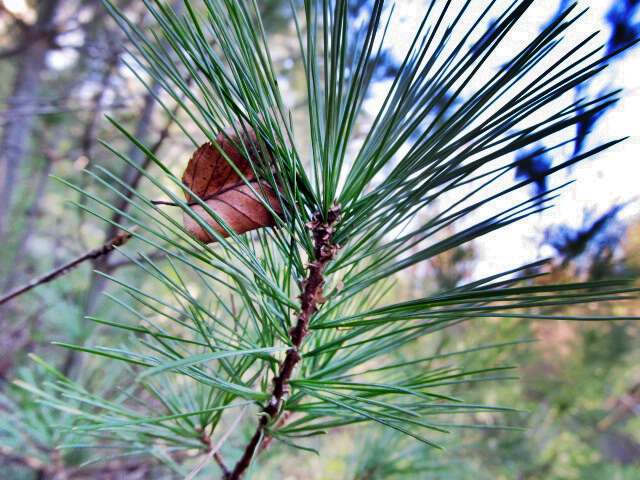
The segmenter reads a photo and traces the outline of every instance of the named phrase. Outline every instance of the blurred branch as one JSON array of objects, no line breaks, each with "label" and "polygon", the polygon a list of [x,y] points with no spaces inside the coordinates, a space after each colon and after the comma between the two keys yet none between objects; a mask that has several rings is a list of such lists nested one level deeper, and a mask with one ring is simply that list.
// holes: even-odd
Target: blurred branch
[{"label": "blurred branch", "polygon": [[28,46],[28,44],[24,43],[22,43],[15,46],[8,48],[4,50],[0,51],[0,60],[3,60],[19,54],[26,50]]},{"label": "blurred branch", "polygon": [[30,315],[19,322],[10,329],[9,326],[3,330],[0,336],[0,351],[4,352],[0,360],[0,380],[7,381],[9,377],[9,373],[13,368],[19,357],[18,353],[31,349],[36,342],[31,332],[37,331],[41,320],[41,316],[48,307],[43,305]]},{"label": "blurred branch", "polygon": [[39,30],[33,31],[33,28],[27,27],[23,36],[23,39],[16,45],[7,49],[0,51],[0,60],[4,60],[16,55],[21,54],[29,49],[35,42],[43,41],[49,44],[50,48],[60,48],[56,41],[56,37],[61,33],[55,28],[49,28],[45,30]]},{"label": "blurred branch", "polygon": [[80,142],[82,154],[87,160],[93,158],[93,153],[99,118],[104,109],[104,99],[108,91],[109,84],[112,76],[118,65],[120,57],[120,49],[116,48],[112,48],[110,52],[104,69],[100,78],[99,87],[91,99],[91,106],[88,119]]},{"label": "blurred branch", "polygon": [[[124,182],[128,187],[122,191],[123,197],[116,200],[115,209],[107,226],[105,237],[109,238],[116,234],[118,230],[117,226],[123,219],[122,212],[127,210],[129,203],[142,178],[142,173],[151,165],[151,159],[147,156],[140,158],[141,150],[130,151],[128,157],[140,168],[129,166],[122,175]],[[104,289],[106,278],[93,275],[85,306],[85,314],[92,315],[99,295]],[[136,133],[137,138],[143,138],[151,120],[155,98],[153,90],[145,97],[145,103],[142,109],[140,121]],[[169,136],[170,129],[174,122],[180,104],[178,103],[162,128],[156,141],[150,148],[151,153],[155,155]],[[94,270],[113,272],[108,255],[94,260]],[[69,352],[71,356],[74,352]]]},{"label": "blurred branch", "polygon": [[608,402],[608,414],[597,425],[597,430],[602,432],[607,430],[619,423],[626,421],[635,416],[640,416],[640,383],[636,383],[624,394]]},{"label": "blurred branch", "polygon": [[[147,155],[140,160],[141,150],[130,151],[129,158],[140,167],[138,169],[130,165],[122,175],[127,188],[122,190],[123,198],[117,200],[116,207],[106,228],[106,237],[110,238],[117,233],[118,229],[117,225],[124,219],[122,213],[127,210],[129,203],[143,176],[142,172],[150,166],[151,160]],[[106,277],[93,274],[86,298],[84,309],[85,315],[91,315],[95,309],[99,296],[106,286]],[[152,91],[147,94],[141,114],[141,119],[136,132],[138,138],[144,137],[151,121],[151,116],[156,99],[153,85]],[[171,127],[175,121],[181,102],[177,102],[160,132],[157,140],[150,148],[150,152],[155,156],[169,136]],[[109,273],[113,272],[115,268],[109,262],[109,254],[93,260],[93,270]],[[78,356],[76,350],[70,350],[63,364],[62,371],[66,374],[70,373],[77,361]]]},{"label": "blurred branch", "polygon": [[118,247],[126,243],[133,235],[127,232],[120,232],[103,245],[84,254],[70,261],[42,276],[37,278],[22,286],[8,293],[0,298],[0,305],[1,305],[43,284],[48,283],[67,273],[85,261],[92,259],[94,260],[106,255]]},{"label": "blurred branch", "polygon": [[[146,156],[139,166],[139,169],[129,166],[124,175],[125,180],[131,189],[124,192],[125,197],[121,199],[117,205],[117,210],[124,211],[128,205],[128,201],[133,195],[132,190],[135,190],[139,184],[143,176],[142,172],[146,170],[150,165],[152,159]],[[155,155],[169,136],[170,130],[179,111],[181,102],[177,102],[170,114],[164,126],[160,131],[158,138],[155,143],[151,146],[150,151]],[[112,218],[114,223],[118,223],[123,216],[117,211]],[[191,85],[191,77],[186,80],[187,85]],[[155,101],[155,98],[151,98],[150,101]]]},{"label": "blurred branch", "polygon": [[[33,116],[83,112],[92,110],[94,106],[63,106],[65,105],[59,106],[50,105],[38,106],[33,105],[29,108],[20,107],[11,109],[0,110],[0,117],[9,118]],[[103,110],[105,109],[114,110],[129,107],[129,104],[121,100],[111,104],[103,105]]]}]

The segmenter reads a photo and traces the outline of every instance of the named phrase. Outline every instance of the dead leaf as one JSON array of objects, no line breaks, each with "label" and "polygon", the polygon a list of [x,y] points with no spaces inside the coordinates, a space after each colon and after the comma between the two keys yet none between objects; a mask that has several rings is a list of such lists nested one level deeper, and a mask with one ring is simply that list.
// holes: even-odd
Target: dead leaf
[{"label": "dead leaf", "polygon": [[[275,221],[272,214],[259,199],[260,194],[268,202],[274,212],[281,213],[281,206],[272,188],[263,180],[258,180],[251,166],[251,162],[241,153],[242,145],[241,141],[235,133],[219,133],[216,138],[216,142],[220,149],[224,151],[237,170],[233,168],[214,144],[206,143],[199,147],[192,156],[183,175],[182,182],[198,196],[238,234],[261,228],[275,226]],[[261,152],[254,132],[251,131],[241,136],[255,166],[264,166],[269,160],[269,155]],[[187,193],[186,198],[195,212],[209,225],[224,237],[229,236],[221,225],[198,204],[194,202],[195,198]],[[204,243],[210,243],[215,241],[193,218],[184,213],[184,225],[188,232]],[[245,177],[246,181],[239,175],[238,170]]]}]

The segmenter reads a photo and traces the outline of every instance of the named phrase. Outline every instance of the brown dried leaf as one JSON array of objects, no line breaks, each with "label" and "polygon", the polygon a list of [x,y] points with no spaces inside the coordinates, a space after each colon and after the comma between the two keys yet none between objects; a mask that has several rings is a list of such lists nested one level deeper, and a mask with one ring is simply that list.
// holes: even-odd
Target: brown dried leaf
[{"label": "brown dried leaf", "polygon": [[[263,196],[274,212],[281,213],[281,206],[274,192],[266,182],[257,180],[250,163],[236,146],[240,147],[241,142],[234,133],[219,133],[216,138],[216,143],[245,178],[246,183],[242,178],[213,144],[205,143],[197,149],[191,158],[183,175],[182,182],[199,197],[238,234],[275,225],[274,217],[259,199],[259,195]],[[259,145],[254,133],[243,134],[244,144],[251,155],[251,159],[254,165],[264,165],[269,156],[260,152]],[[193,218],[185,213],[183,222],[187,231],[204,243],[210,243],[215,241]],[[195,198],[187,193],[186,198],[194,211],[223,236],[229,236],[218,222],[206,212],[202,206],[193,203]]]}]

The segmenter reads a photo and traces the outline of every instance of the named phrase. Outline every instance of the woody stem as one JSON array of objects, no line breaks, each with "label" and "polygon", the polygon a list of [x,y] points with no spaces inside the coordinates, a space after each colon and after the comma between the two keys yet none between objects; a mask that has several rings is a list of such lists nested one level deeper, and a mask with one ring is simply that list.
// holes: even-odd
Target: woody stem
[{"label": "woody stem", "polygon": [[289,331],[291,346],[280,366],[278,375],[273,379],[272,395],[269,401],[262,409],[262,414],[255,432],[246,446],[242,456],[230,473],[224,476],[225,480],[236,480],[240,479],[250,464],[261,441],[265,436],[265,431],[271,422],[276,419],[281,409],[291,376],[295,367],[301,360],[299,349],[309,332],[309,322],[323,300],[324,272],[326,266],[336,255],[338,248],[332,241],[334,227],[338,220],[340,212],[339,207],[333,207],[328,213],[326,221],[322,221],[320,215],[316,214],[309,226],[312,233],[314,248],[314,257],[308,266],[308,274],[302,284],[302,292],[300,296],[300,308],[296,325]]}]

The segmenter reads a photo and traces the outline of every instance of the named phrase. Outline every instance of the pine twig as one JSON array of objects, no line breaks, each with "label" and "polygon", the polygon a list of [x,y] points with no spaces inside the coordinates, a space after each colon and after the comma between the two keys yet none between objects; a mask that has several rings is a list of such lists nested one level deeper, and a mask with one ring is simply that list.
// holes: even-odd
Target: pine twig
[{"label": "pine twig", "polygon": [[221,456],[218,452],[214,452],[216,453],[213,453],[213,457],[216,462],[222,471],[223,472],[223,476],[226,477],[230,474],[230,472],[224,461]]},{"label": "pine twig", "polygon": [[193,480],[206,464],[213,458],[221,469],[223,473],[223,478],[228,478],[230,472],[219,453],[220,450],[227,439],[235,430],[246,412],[246,405],[242,410],[239,415],[237,415],[230,427],[218,441],[215,445],[213,445],[210,436],[203,432],[201,439],[202,443],[207,447],[207,454],[203,460],[193,469],[185,479],[186,480]]},{"label": "pine twig", "polygon": [[54,269],[43,276],[33,279],[28,283],[6,294],[0,298],[0,305],[1,305],[43,284],[48,283],[67,273],[78,266],[86,260],[96,259],[108,254],[116,248],[126,243],[133,235],[128,232],[120,232],[100,247],[93,249],[82,255]]},{"label": "pine twig", "polygon": [[302,293],[300,297],[301,307],[296,325],[289,331],[291,345],[282,363],[278,374],[273,381],[272,395],[267,405],[263,407],[257,428],[231,473],[222,477],[226,480],[239,480],[248,468],[271,421],[276,419],[284,402],[285,395],[288,391],[290,379],[294,369],[301,359],[299,348],[308,334],[309,323],[312,316],[318,309],[319,304],[323,303],[324,270],[326,266],[335,256],[339,247],[332,242],[334,227],[340,217],[340,209],[337,205],[329,210],[326,224],[322,220],[320,214],[316,214],[308,226],[312,232],[314,247],[314,259],[308,266],[309,271],[306,278],[302,284]]}]

